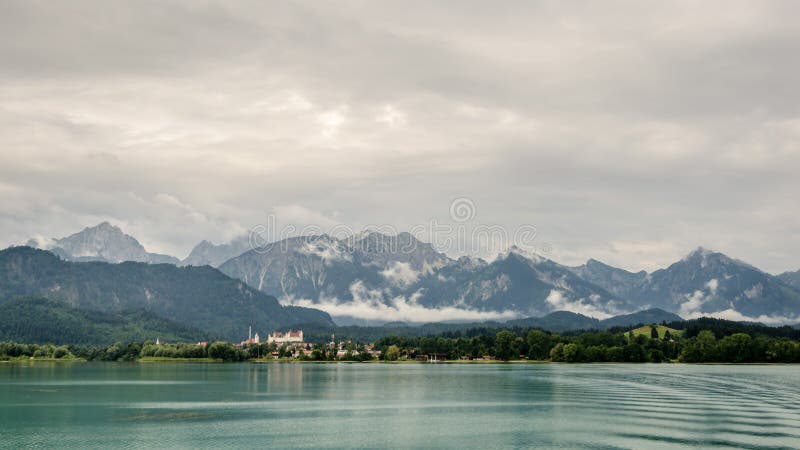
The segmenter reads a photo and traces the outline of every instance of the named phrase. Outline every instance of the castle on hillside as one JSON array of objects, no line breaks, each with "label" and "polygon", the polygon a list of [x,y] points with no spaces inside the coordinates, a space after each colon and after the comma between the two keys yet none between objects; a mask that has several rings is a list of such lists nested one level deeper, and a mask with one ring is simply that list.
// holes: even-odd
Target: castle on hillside
[{"label": "castle on hillside", "polygon": [[268,335],[267,343],[271,343],[281,344],[296,343],[303,343],[303,331],[299,330],[295,331],[289,330],[287,333],[277,332]]}]

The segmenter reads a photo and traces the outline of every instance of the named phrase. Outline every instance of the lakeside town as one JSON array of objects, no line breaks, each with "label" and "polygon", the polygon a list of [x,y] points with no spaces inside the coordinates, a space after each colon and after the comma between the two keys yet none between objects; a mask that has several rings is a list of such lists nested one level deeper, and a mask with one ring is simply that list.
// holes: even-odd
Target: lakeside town
[{"label": "lakeside town", "polygon": [[[401,360],[410,360],[422,362],[443,362],[448,360],[448,353],[422,353],[414,349],[402,349],[395,345],[389,345],[385,353],[373,343],[357,343],[350,340],[336,341],[335,335],[331,335],[329,342],[322,344],[315,344],[304,341],[303,330],[289,330],[285,332],[277,331],[267,335],[267,340],[263,341],[258,333],[253,334],[251,326],[248,331],[248,338],[235,345],[238,349],[251,354],[256,351],[256,359],[293,359],[317,361],[328,360],[351,361],[388,360],[392,361]],[[456,359],[465,360],[495,360],[491,355],[483,355],[477,359],[464,356]],[[202,342],[197,345],[208,345]]]},{"label": "lakeside town", "polygon": [[254,349],[257,353],[256,358],[271,358],[275,359],[286,358],[319,360],[332,358],[342,360],[363,360],[366,356],[370,359],[380,359],[382,355],[381,351],[375,348],[373,344],[357,344],[349,340],[336,342],[335,335],[331,335],[330,342],[322,344],[313,344],[305,341],[303,330],[276,331],[268,335],[264,342],[258,333],[253,334],[251,326],[248,331],[248,339],[241,341],[236,347],[249,353]]},{"label": "lakeside town", "polygon": [[800,362],[800,330],[792,327],[773,327],[708,318],[702,318],[689,321],[613,328],[603,331],[594,330],[554,333],[535,328],[521,327],[496,330],[482,328],[415,336],[392,334],[382,336],[371,342],[360,342],[350,335],[339,339],[332,333],[328,340],[317,333],[309,340],[302,329],[271,332],[264,339],[250,327],[246,338],[239,342],[165,342],[158,338],[154,341],[117,343],[97,346],[58,343],[44,344],[0,342],[0,361],[63,360],[152,362],[178,360],[204,362],[278,362],[282,361],[335,362],[476,362],[513,361],[582,363],[587,362],[663,363],[796,363]]},{"label": "lakeside town", "polygon": [[576,363],[581,362],[646,362],[659,363],[682,362],[692,363],[713,362],[746,363],[760,362],[785,363],[800,362],[800,343],[797,330],[790,327],[769,327],[757,324],[745,324],[716,319],[704,318],[681,324],[647,324],[628,328],[618,327],[603,331],[591,330],[560,334],[533,328],[505,329],[494,332],[474,330],[425,336],[408,336],[388,335],[367,343],[344,339],[337,340],[333,333],[327,342],[307,342],[302,329],[272,332],[264,339],[250,328],[246,339],[236,344],[225,342],[209,342],[167,344],[158,340],[141,344],[113,344],[102,356],[111,353],[130,354],[130,360],[182,358],[209,359],[227,361],[343,361],[366,362],[372,361],[443,362],[539,361]]}]

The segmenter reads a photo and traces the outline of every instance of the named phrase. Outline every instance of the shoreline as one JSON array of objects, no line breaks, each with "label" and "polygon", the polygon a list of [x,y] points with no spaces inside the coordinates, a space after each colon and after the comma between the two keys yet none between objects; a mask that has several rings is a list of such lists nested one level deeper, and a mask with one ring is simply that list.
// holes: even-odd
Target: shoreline
[{"label": "shoreline", "polygon": [[800,363],[772,363],[768,362],[748,363],[710,362],[695,363],[674,361],[658,363],[648,362],[580,362],[572,363],[542,360],[513,360],[509,361],[489,360],[454,360],[431,362],[410,360],[404,361],[307,361],[284,359],[256,359],[244,361],[233,361],[227,362],[219,359],[205,358],[164,358],[146,357],[131,361],[90,361],[82,358],[68,359],[39,358],[35,359],[20,359],[0,360],[0,364],[73,363],[146,364],[152,365],[157,364],[252,364],[256,365],[267,364],[325,364],[372,365],[376,364],[383,365],[529,365],[677,365],[693,366],[698,365],[762,366],[791,366],[800,365]]},{"label": "shoreline", "polygon": [[77,363],[89,362],[84,358],[45,358],[23,357],[17,357],[13,358],[5,359],[0,359],[0,363],[34,363],[38,362],[55,363],[72,363],[79,362]]}]

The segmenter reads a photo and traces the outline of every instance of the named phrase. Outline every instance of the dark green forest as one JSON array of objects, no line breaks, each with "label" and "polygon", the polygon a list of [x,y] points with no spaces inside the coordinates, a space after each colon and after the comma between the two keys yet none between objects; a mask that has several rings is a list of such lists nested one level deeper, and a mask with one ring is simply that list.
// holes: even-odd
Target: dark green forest
[{"label": "dark green forest", "polygon": [[91,310],[87,311],[69,307],[61,303],[41,298],[22,298],[8,301],[0,305],[0,340],[16,341],[34,343],[73,344],[109,344],[117,341],[132,342],[148,337],[172,341],[195,341],[205,338],[206,333],[160,317],[151,312],[140,309],[125,310],[120,312],[109,313]]}]

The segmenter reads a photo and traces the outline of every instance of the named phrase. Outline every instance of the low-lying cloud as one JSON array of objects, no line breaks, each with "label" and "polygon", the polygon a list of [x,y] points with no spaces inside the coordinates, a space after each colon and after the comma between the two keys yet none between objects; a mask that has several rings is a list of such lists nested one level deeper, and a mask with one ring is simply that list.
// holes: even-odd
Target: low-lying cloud
[{"label": "low-lying cloud", "polygon": [[418,304],[419,294],[408,296],[399,296],[389,297],[383,290],[367,288],[362,281],[357,281],[350,286],[350,291],[353,299],[344,301],[334,298],[322,296],[317,302],[307,299],[285,298],[281,299],[283,304],[321,309],[334,317],[349,317],[366,320],[387,322],[400,321],[417,323],[451,321],[468,321],[507,320],[519,317],[514,311],[481,311],[451,306],[431,308]]},{"label": "low-lying cloud", "polygon": [[[770,325],[791,324],[800,320],[798,316],[792,317],[767,315],[749,316],[743,314],[734,308],[732,304],[728,309],[711,312],[702,311],[704,304],[716,298],[719,287],[719,283],[718,279],[712,279],[706,283],[703,290],[696,290],[690,294],[685,294],[686,301],[681,304],[678,313],[683,319],[694,319],[702,317],[711,317],[734,321],[758,322]],[[760,295],[763,289],[762,284],[758,284],[745,291],[745,296],[752,299]]]},{"label": "low-lying cloud", "polygon": [[725,310],[714,312],[693,312],[689,314],[678,314],[685,319],[696,319],[702,317],[710,317],[740,322],[757,322],[769,325],[777,325],[792,324],[799,321],[800,317],[796,316],[792,317],[763,315],[755,316],[748,316],[741,313],[734,308],[730,308]]},{"label": "low-lying cloud", "polygon": [[686,298],[687,300],[681,304],[679,311],[679,315],[683,317],[688,317],[693,315],[699,312],[702,306],[708,299],[705,293],[701,290],[695,290],[691,295],[687,295]]},{"label": "low-lying cloud", "polygon": [[552,288],[549,294],[545,301],[556,311],[568,311],[599,319],[605,319],[613,316],[595,303],[600,297],[593,296],[576,300],[571,300],[560,291]]},{"label": "low-lying cloud", "polygon": [[420,272],[414,270],[409,263],[395,261],[392,266],[380,272],[383,277],[396,286],[401,287],[406,287],[411,285],[419,279]]}]

